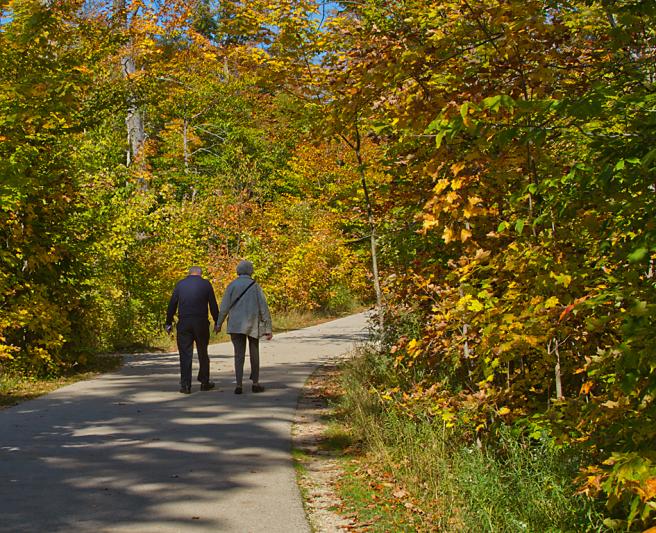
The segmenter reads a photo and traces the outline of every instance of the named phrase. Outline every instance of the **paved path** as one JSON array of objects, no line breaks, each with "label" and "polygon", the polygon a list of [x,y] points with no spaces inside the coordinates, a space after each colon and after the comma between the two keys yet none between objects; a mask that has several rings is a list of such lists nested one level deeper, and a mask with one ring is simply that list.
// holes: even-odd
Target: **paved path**
[{"label": "paved path", "polygon": [[213,391],[200,392],[195,384],[191,396],[177,393],[178,369],[177,353],[131,357],[120,371],[68,386],[40,398],[0,411],[0,532],[191,532],[212,531],[251,532],[309,532],[295,480],[290,451],[290,431],[299,391],[312,369],[322,361],[348,351],[354,343],[365,338],[366,318],[361,314],[276,337],[271,342],[261,341],[263,394],[252,394],[248,386],[242,396],[234,395],[232,348],[230,344],[211,345]]}]

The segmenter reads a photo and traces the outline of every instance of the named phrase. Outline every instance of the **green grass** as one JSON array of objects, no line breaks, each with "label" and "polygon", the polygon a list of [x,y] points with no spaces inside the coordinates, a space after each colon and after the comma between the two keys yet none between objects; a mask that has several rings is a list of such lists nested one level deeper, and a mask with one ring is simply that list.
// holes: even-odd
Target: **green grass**
[{"label": "green grass", "polygon": [[320,324],[326,322],[351,314],[364,311],[367,307],[355,306],[346,312],[340,313],[314,312],[293,310],[281,313],[274,314],[273,319],[273,330],[275,334]]},{"label": "green grass", "polygon": [[[585,499],[576,495],[572,481],[578,469],[577,458],[553,447],[536,445],[513,435],[509,428],[501,428],[495,441],[482,448],[466,440],[462,431],[446,428],[443,422],[416,412],[412,419],[389,405],[380,402],[378,395],[371,393],[372,384],[383,378],[381,362],[374,357],[363,356],[349,362],[343,370],[341,379],[344,393],[332,424],[335,444],[343,446],[358,466],[346,472],[342,485],[342,496],[361,522],[374,520],[386,526],[371,525],[371,531],[518,532],[603,531],[602,518]],[[403,498],[406,512],[389,492],[389,484],[407,495]],[[376,479],[388,480],[387,484],[374,483]],[[353,447],[353,442],[360,442],[359,450]]]},{"label": "green grass", "polygon": [[326,428],[323,435],[324,439],[321,443],[321,447],[326,450],[334,452],[338,452],[337,454],[349,453],[357,443],[354,438],[353,434],[350,429],[339,423],[334,422],[330,422]]},{"label": "green grass", "polygon": [[309,459],[306,453],[299,449],[293,447],[292,452],[292,456],[294,467],[298,476],[303,475],[307,473],[307,469],[306,465]]},{"label": "green grass", "polygon": [[358,461],[344,461],[344,473],[338,486],[338,493],[344,504],[343,513],[357,516],[356,522],[358,529],[373,532],[387,533],[392,531],[397,532],[414,532],[421,531],[421,521],[413,511],[414,505],[394,496],[395,488],[393,483],[381,481],[379,477],[370,471],[362,471],[362,463]]}]

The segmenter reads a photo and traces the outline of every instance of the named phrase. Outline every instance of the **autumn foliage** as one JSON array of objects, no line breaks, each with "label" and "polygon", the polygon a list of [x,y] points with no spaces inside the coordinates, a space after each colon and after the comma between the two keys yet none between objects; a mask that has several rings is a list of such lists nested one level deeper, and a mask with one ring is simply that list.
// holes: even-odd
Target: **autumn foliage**
[{"label": "autumn foliage", "polygon": [[[391,185],[385,191],[386,209],[378,214],[391,231],[407,234],[405,244],[387,255],[387,328],[382,335],[396,368],[398,382],[386,392],[389,402],[407,411],[428,410],[451,426],[467,427],[471,438],[484,444],[492,439],[499,424],[511,424],[536,441],[547,440],[556,446],[583,450],[587,461],[577,482],[582,493],[607,498],[608,526],[637,527],[653,524],[656,508],[655,358],[654,209],[654,6],[624,2],[460,1],[367,2],[347,9],[334,24],[336,48],[329,59],[335,67],[333,87],[341,97],[339,105],[356,110],[383,147]],[[409,227],[409,218],[422,227]]]},{"label": "autumn foliage", "polygon": [[[606,503],[607,527],[637,529],[654,525],[656,514],[656,362],[655,87],[656,8],[652,2],[577,0],[567,2],[528,0],[367,0],[360,2],[127,2],[121,18],[111,8],[122,3],[11,1],[0,2],[0,141],[0,363],[37,371],[75,364],[89,351],[147,341],[158,329],[169,288],[191,263],[202,264],[219,288],[230,280],[236,259],[250,257],[275,308],[346,309],[356,299],[371,299],[370,253],[378,251],[384,305],[379,311],[380,357],[390,363],[394,378],[375,392],[406,415],[428,414],[481,446],[492,446],[500,426],[510,426],[529,440],[571,451],[581,459],[578,492]],[[144,117],[146,137],[140,152],[128,159],[125,120],[130,105]],[[119,65],[126,56],[135,60],[136,72],[123,76]]]},{"label": "autumn foliage", "polygon": [[[351,188],[357,178],[352,170],[324,163],[320,154],[337,150],[329,139],[317,146],[306,137],[304,120],[286,110],[291,106],[280,91],[271,90],[264,82],[262,43],[272,40],[265,26],[285,13],[262,8],[247,25],[239,3],[217,6],[209,2],[45,2],[17,0],[3,3],[0,27],[0,152],[0,236],[0,363],[4,369],[51,374],[83,363],[90,353],[146,344],[161,332],[164,309],[173,285],[193,263],[201,265],[219,292],[234,276],[234,267],[241,257],[254,261],[258,279],[271,297],[274,310],[294,309],[339,312],[350,309],[356,300],[369,298],[362,251],[347,243],[342,230],[347,224],[331,201]],[[138,140],[130,129],[136,116],[146,135]],[[126,61],[131,60],[135,72],[127,72]]]}]

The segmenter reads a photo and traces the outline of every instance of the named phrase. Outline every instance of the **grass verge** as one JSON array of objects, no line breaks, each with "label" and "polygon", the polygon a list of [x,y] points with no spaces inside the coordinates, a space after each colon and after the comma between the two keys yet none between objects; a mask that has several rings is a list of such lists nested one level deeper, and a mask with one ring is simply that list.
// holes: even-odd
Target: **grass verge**
[{"label": "grass verge", "polygon": [[331,423],[332,431],[340,437],[330,441],[336,446],[342,445],[345,455],[344,474],[340,482],[340,495],[344,503],[343,513],[352,515],[367,531],[528,532],[603,531],[602,518],[585,498],[575,495],[572,480],[578,468],[578,458],[552,446],[540,446],[514,435],[510,428],[502,428],[496,442],[483,449],[468,441],[457,428],[447,428],[443,422],[417,412],[410,418],[391,405],[381,401],[372,384],[381,380],[379,353],[359,355],[343,367],[341,373],[342,395]]}]

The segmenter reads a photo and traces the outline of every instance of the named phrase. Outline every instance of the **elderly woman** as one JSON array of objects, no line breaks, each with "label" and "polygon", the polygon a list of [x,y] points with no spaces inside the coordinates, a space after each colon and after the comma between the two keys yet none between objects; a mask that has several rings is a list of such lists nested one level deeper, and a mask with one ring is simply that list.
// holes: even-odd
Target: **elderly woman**
[{"label": "elderly woman", "polygon": [[243,394],[243,369],[245,357],[246,345],[248,340],[251,369],[252,391],[256,393],[263,392],[265,388],[259,384],[259,338],[263,337],[270,341],[272,337],[272,323],[270,314],[264,294],[259,285],[252,279],[253,271],[253,264],[248,261],[240,261],[236,269],[238,277],[229,284],[223,296],[214,332],[219,332],[223,323],[228,316],[227,331],[231,337],[234,349],[236,381],[235,394]]}]

